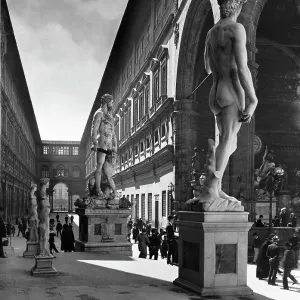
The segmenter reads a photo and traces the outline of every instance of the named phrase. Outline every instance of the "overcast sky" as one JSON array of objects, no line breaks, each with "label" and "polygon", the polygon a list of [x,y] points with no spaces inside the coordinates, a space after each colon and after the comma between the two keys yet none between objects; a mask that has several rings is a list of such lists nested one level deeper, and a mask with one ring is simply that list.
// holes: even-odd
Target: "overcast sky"
[{"label": "overcast sky", "polygon": [[119,25],[127,4],[128,0],[7,0],[13,27],[36,117],[42,140],[80,140],[100,83]]}]

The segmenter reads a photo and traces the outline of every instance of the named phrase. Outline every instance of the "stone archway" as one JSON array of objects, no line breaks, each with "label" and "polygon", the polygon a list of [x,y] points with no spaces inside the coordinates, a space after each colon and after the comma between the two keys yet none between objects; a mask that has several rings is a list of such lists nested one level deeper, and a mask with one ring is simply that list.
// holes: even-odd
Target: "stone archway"
[{"label": "stone archway", "polygon": [[[177,69],[176,88],[176,100],[174,103],[173,125],[175,138],[175,197],[181,201],[186,201],[191,194],[190,182],[191,156],[193,152],[192,150],[195,146],[199,146],[199,129],[201,126],[201,111],[197,102],[198,99],[187,99],[197,85],[197,81],[195,78],[199,76],[195,70],[201,36],[207,16],[212,13],[212,9],[211,2],[216,3],[216,0],[190,0],[181,36]],[[248,125],[243,125],[238,138],[238,149],[232,157],[230,163],[230,175],[229,192],[236,197],[240,190],[241,185],[236,179],[242,176],[243,180],[242,185],[245,187],[244,194],[245,199],[252,200],[253,194],[253,176],[254,162],[253,149],[254,121]],[[255,55],[257,51],[255,45],[256,33],[256,29],[260,15],[267,0],[249,0],[244,6],[238,21],[244,25],[247,35],[248,64],[255,83],[258,66],[255,62]]]},{"label": "stone archway", "polygon": [[53,211],[68,211],[69,209],[69,197],[68,188],[67,184],[66,184],[62,182],[58,182],[53,188]]}]

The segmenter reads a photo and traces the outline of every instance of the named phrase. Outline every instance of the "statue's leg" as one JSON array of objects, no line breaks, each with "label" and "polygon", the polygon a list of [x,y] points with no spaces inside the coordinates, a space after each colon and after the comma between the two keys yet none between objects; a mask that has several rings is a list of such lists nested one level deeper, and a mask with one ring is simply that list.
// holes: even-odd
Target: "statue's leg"
[{"label": "statue's leg", "polygon": [[108,162],[104,162],[103,169],[104,172],[107,178],[109,184],[114,194],[115,197],[117,195],[116,191],[116,187],[114,181],[112,177],[113,173],[113,168]]},{"label": "statue's leg", "polygon": [[101,190],[101,174],[103,166],[105,159],[106,154],[101,152],[97,152],[97,166],[95,174],[95,180],[96,192],[97,196],[99,196],[103,195],[102,191]]},{"label": "statue's leg", "polygon": [[220,138],[218,147],[216,149],[216,171],[219,171],[220,175],[219,186],[219,196],[222,198],[231,198],[227,194],[223,192],[221,188],[222,180],[230,156],[236,148],[237,135],[241,127],[241,122],[239,122],[239,112],[238,108],[236,104],[233,104],[222,109],[222,113],[216,116],[217,123],[220,134]]}]

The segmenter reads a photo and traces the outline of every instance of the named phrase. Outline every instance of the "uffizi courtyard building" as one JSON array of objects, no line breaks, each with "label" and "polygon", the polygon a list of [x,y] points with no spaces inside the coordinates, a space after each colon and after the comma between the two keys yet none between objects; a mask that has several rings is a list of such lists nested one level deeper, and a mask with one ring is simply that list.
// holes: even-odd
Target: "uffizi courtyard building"
[{"label": "uffizi courtyard building", "polygon": [[[208,107],[208,98],[212,80],[211,76],[195,91],[196,86],[206,77],[203,58],[205,37],[214,22],[210,1],[179,1],[164,0],[160,1],[129,1],[118,31],[113,47],[81,140],[76,142],[52,141],[42,141],[39,132],[7,7],[2,0],[1,26],[1,204],[8,208],[8,215],[25,213],[25,204],[29,192],[30,182],[47,175],[51,179],[50,196],[52,209],[73,210],[75,198],[84,196],[84,189],[96,166],[95,152],[91,151],[90,127],[93,115],[100,105],[99,98],[106,93],[112,94],[115,102],[114,111],[115,125],[118,144],[118,164],[114,178],[119,194],[128,198],[134,204],[133,217],[150,221],[157,227],[165,227],[174,200],[181,202],[192,198],[191,177],[191,159],[197,146],[200,152],[200,163],[204,169],[207,139],[215,137],[215,121]],[[298,192],[299,182],[297,174],[299,170],[298,155],[300,144],[298,120],[299,108],[297,102],[299,98],[299,26],[300,22],[299,3],[295,0],[248,1],[244,6],[238,21],[244,25],[247,35],[248,64],[254,81],[259,102],[254,121],[242,127],[238,139],[238,150],[231,156],[222,186],[229,194],[242,198],[251,220],[255,220],[255,215],[263,212],[267,216],[264,200],[256,195],[254,189],[254,170],[260,168],[265,146],[274,151],[276,164],[284,166],[286,174],[285,185],[278,194],[276,203],[277,211],[284,205],[300,215]]]}]

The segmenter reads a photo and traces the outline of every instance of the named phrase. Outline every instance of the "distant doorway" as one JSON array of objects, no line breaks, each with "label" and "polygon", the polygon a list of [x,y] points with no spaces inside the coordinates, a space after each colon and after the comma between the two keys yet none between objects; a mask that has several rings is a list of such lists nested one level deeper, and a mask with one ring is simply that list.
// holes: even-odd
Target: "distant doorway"
[{"label": "distant doorway", "polygon": [[155,228],[157,228],[158,230],[159,226],[159,195],[155,195]]},{"label": "distant doorway", "polygon": [[53,210],[56,211],[67,211],[69,210],[68,191],[68,186],[64,183],[59,183],[55,185],[53,189]]}]

